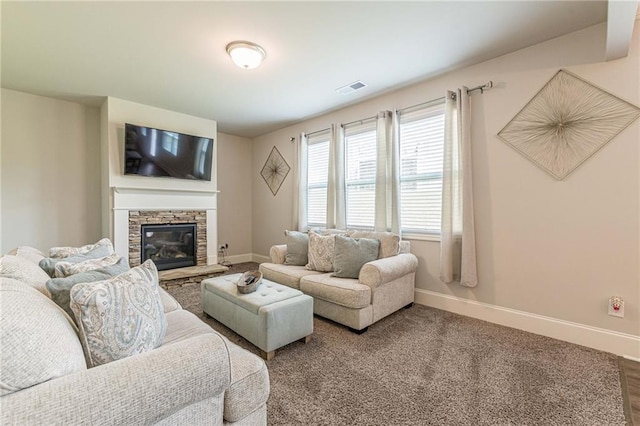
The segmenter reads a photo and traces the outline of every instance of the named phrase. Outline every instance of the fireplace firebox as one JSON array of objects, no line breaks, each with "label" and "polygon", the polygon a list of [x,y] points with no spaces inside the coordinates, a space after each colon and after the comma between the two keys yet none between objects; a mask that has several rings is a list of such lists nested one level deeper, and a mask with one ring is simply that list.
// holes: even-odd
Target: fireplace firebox
[{"label": "fireplace firebox", "polygon": [[196,265],[196,224],[184,223],[178,224],[143,224],[141,227],[141,261],[143,262],[149,259],[153,260],[158,270],[165,270]]}]

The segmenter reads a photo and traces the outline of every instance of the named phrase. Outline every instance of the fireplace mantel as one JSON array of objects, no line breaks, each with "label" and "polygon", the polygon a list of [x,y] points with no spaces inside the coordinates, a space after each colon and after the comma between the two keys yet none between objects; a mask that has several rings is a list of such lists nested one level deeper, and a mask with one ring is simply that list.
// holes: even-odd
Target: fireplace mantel
[{"label": "fireplace mantel", "polygon": [[129,259],[129,211],[162,211],[185,210],[202,211],[206,212],[206,264],[212,265],[217,263],[217,215],[216,207],[218,190],[185,190],[145,188],[112,187],[113,239],[115,250]]}]

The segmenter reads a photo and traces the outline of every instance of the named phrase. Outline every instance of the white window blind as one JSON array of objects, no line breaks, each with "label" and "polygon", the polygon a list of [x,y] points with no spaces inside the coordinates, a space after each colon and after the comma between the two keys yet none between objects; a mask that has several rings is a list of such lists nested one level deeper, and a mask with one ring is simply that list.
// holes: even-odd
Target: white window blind
[{"label": "white window blind", "polygon": [[372,119],[344,126],[345,138],[345,162],[346,174],[345,179],[346,191],[346,223],[348,228],[354,228],[373,229],[375,221],[375,195],[376,161],[377,152],[376,145],[376,119]]},{"label": "white window blind", "polygon": [[400,165],[400,213],[403,232],[407,233],[440,234],[442,175],[444,135],[444,101],[436,103],[416,108],[410,108],[399,111]]},{"label": "white window blind", "polygon": [[327,222],[327,198],[329,155],[330,131],[326,131],[316,132],[308,136],[307,163],[307,222],[309,226],[325,227]]}]

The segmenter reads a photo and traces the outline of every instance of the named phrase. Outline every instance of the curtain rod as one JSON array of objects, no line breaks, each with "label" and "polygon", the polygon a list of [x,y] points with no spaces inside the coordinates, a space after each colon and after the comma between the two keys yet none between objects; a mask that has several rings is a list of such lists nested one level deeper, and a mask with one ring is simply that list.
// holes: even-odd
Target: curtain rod
[{"label": "curtain rod", "polygon": [[366,122],[377,119],[377,115],[363,119],[341,124],[342,127],[350,126],[350,125],[358,123],[360,124],[364,124]]},{"label": "curtain rod", "polygon": [[[440,101],[443,101],[447,96],[443,96],[438,98],[437,98],[407,107],[397,110],[400,111],[404,111],[423,106]],[[480,90],[482,94],[486,90],[493,88],[493,83],[494,82],[490,81],[486,83],[466,90],[468,94],[474,91]]]},{"label": "curtain rod", "polygon": [[480,89],[481,93],[484,93],[484,90],[487,90],[493,88],[493,83],[494,82],[490,81],[486,83],[485,84],[474,87],[467,90],[468,95],[469,93]]},{"label": "curtain rod", "polygon": [[[489,80],[487,83],[467,89],[467,95],[474,91],[480,90],[482,95],[486,89],[487,90],[493,88],[493,81]],[[446,99],[444,96],[439,98],[434,99],[411,106],[404,108],[398,111],[403,111],[439,101]],[[342,124],[340,125],[343,127],[358,123],[363,124],[363,123],[377,118],[377,115],[375,116]],[[306,134],[307,137],[314,134],[330,130],[330,128],[325,129]],[[296,138],[291,138],[292,143]]]}]

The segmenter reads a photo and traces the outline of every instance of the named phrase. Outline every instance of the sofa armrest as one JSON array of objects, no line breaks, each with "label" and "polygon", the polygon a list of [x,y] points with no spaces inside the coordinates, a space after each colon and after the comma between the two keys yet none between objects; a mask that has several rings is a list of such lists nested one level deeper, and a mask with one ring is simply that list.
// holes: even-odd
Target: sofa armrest
[{"label": "sofa armrest", "polygon": [[287,247],[286,243],[281,245],[275,245],[270,248],[270,255],[272,263],[279,264],[284,264],[286,256],[287,251]]},{"label": "sofa armrest", "polygon": [[411,273],[415,273],[417,269],[418,263],[417,257],[410,253],[403,253],[391,257],[380,259],[366,263],[361,269],[359,275],[359,282],[374,288],[391,281]]},{"label": "sofa armrest", "polygon": [[105,425],[154,424],[189,405],[223,393],[230,385],[230,364],[227,344],[221,336],[213,333],[190,338],[152,351],[58,378],[0,398],[1,424],[100,424]]}]

